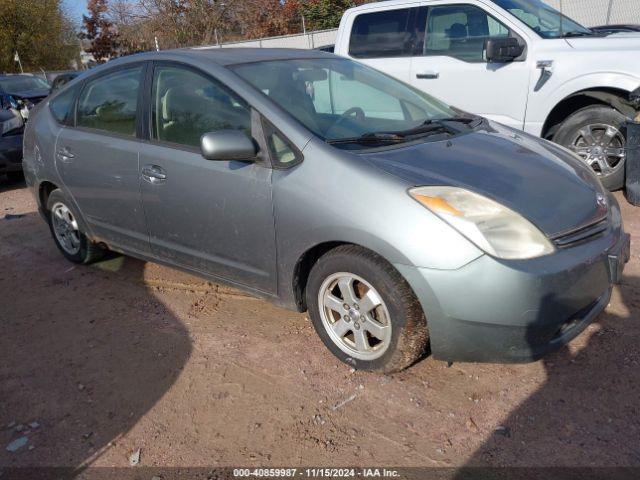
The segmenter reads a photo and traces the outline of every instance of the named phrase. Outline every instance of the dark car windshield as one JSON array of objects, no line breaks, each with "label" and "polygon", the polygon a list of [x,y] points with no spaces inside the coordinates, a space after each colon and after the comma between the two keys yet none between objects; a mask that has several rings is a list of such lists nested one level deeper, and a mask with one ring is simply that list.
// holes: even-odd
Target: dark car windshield
[{"label": "dark car windshield", "polygon": [[344,140],[366,136],[368,144],[377,139],[376,132],[384,132],[390,139],[388,132],[410,131],[433,120],[457,118],[457,112],[445,104],[401,82],[378,71],[348,59],[317,58],[270,61],[236,65],[230,68],[262,92],[323,140],[337,144]]},{"label": "dark car windshield", "polygon": [[11,93],[16,93],[34,90],[48,90],[50,87],[47,82],[38,77],[30,76],[9,76],[0,78],[0,90]]},{"label": "dark car windshield", "polygon": [[543,38],[561,38],[575,36],[581,36],[592,35],[592,31],[566,16],[561,13],[540,0],[492,0],[498,5],[509,12],[527,25]]}]

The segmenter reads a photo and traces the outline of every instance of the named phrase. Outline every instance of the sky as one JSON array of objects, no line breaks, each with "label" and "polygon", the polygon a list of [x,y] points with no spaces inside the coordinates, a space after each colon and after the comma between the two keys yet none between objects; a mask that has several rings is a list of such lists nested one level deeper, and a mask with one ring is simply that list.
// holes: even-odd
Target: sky
[{"label": "sky", "polygon": [[82,21],[82,15],[87,13],[86,8],[87,4],[87,0],[64,0],[64,3],[70,13],[73,17],[73,20],[79,23]]}]

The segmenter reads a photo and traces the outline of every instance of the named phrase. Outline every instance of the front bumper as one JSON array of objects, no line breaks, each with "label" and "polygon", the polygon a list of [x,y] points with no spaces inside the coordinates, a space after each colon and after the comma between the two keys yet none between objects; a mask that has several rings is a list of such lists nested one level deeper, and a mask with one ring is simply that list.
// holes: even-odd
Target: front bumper
[{"label": "front bumper", "polygon": [[22,170],[23,139],[23,135],[11,135],[7,136],[0,136],[0,174],[13,171],[18,171]]},{"label": "front bumper", "polygon": [[549,256],[523,261],[503,261],[484,255],[458,270],[448,271],[396,265],[417,294],[425,312],[429,328],[432,355],[436,358],[449,361],[510,362],[533,361],[569,342],[587,327],[608,304],[613,284],[618,282],[625,264],[629,258],[630,241],[622,226],[619,207],[611,195],[610,225],[605,232],[581,244],[560,250]]}]

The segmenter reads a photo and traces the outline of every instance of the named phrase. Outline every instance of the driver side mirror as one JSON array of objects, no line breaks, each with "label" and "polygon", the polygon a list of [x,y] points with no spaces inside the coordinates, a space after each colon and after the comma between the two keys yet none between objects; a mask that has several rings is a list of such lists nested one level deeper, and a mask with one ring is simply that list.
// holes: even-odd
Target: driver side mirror
[{"label": "driver side mirror", "polygon": [[255,159],[257,152],[257,148],[253,141],[243,132],[239,130],[218,130],[220,131],[210,132],[203,134],[200,141],[201,153],[204,158],[210,160],[226,161],[233,160],[242,160],[246,161]]},{"label": "driver side mirror", "polygon": [[524,46],[519,43],[518,39],[511,37],[502,37],[498,38],[488,38],[485,42],[486,62],[505,63],[512,62],[522,54],[524,50]]}]

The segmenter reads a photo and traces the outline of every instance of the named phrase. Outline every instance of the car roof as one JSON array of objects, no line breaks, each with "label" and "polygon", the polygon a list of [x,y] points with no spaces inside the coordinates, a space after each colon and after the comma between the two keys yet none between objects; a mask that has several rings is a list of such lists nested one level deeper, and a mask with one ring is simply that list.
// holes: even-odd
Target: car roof
[{"label": "car roof", "polygon": [[171,50],[163,50],[156,52],[145,52],[110,61],[106,65],[113,65],[122,61],[127,62],[131,61],[160,60],[166,57],[181,57],[185,59],[202,60],[210,61],[222,66],[227,66],[236,64],[269,61],[295,59],[328,58],[337,58],[333,54],[316,50],[283,48],[255,48],[233,47],[221,48],[217,46],[205,46]]}]

